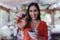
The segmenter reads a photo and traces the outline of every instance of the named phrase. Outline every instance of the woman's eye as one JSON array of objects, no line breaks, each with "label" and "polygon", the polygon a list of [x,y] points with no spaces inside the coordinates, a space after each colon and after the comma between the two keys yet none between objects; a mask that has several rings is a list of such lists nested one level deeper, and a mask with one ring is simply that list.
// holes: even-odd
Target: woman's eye
[{"label": "woman's eye", "polygon": [[35,12],[39,10],[37,10],[29,10],[29,12]]},{"label": "woman's eye", "polygon": [[29,10],[29,12],[32,12],[32,10]]},{"label": "woman's eye", "polygon": [[35,13],[37,10],[34,10]]}]

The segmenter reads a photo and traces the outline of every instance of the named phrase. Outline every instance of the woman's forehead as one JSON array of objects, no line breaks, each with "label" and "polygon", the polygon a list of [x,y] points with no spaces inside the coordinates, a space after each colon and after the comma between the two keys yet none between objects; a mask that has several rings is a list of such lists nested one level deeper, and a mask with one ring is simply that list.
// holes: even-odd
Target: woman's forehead
[{"label": "woman's forehead", "polygon": [[35,6],[31,6],[29,10],[32,10],[30,9],[34,10],[35,9],[36,11],[37,7]]}]

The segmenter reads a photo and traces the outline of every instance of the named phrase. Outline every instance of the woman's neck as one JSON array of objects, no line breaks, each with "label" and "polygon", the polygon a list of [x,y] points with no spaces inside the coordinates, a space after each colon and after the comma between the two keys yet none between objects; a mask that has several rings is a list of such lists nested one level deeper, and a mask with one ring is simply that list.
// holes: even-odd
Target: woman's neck
[{"label": "woman's neck", "polygon": [[39,20],[33,20],[30,22],[37,22]]},{"label": "woman's neck", "polygon": [[32,29],[36,29],[38,27],[39,23],[40,20],[32,20],[31,23],[31,27]]}]

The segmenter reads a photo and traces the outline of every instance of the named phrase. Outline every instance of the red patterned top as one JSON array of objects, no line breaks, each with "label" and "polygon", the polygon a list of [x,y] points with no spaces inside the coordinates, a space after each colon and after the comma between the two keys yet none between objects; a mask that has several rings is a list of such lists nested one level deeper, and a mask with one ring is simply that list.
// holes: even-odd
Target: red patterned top
[{"label": "red patterned top", "polygon": [[[42,36],[42,40],[48,40],[48,29],[47,25],[44,21],[40,21],[40,25],[39,23],[37,30],[38,30],[38,34],[41,38]],[[23,30],[24,34],[24,40],[32,40],[29,35],[28,32],[30,30],[32,30],[30,24],[28,24],[28,27]]]}]

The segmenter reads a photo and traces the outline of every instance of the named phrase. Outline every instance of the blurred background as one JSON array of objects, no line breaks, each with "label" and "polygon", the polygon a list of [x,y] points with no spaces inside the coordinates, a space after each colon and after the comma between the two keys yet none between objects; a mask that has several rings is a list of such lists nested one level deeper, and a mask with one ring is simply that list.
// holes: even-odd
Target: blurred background
[{"label": "blurred background", "polygon": [[22,12],[25,13],[28,6],[31,2],[35,2],[38,3],[38,4],[40,8],[41,13],[40,11],[41,15],[41,20],[43,20],[47,23],[48,27],[48,40],[60,40],[60,29],[59,31],[60,27],[60,0],[0,0],[0,39],[1,40],[1,38],[4,38],[2,37],[6,38],[7,36],[8,39],[5,39],[8,40],[9,39],[10,40],[15,40],[17,32],[17,25],[15,23],[15,18],[17,14]]}]

